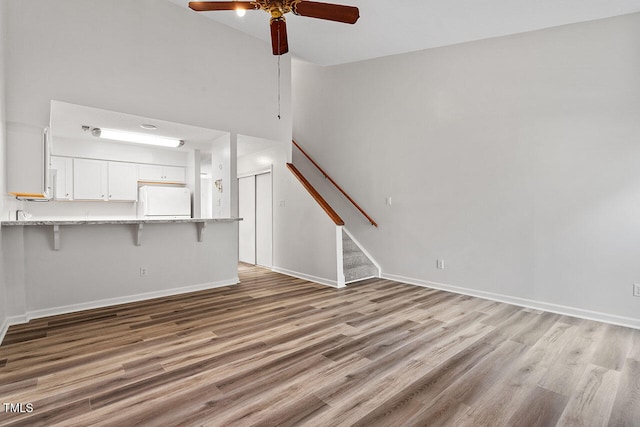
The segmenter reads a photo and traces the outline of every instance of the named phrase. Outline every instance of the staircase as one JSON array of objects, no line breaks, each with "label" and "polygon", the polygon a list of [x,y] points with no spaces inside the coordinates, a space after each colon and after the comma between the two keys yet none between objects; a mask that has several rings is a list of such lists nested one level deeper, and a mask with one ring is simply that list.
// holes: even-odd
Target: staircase
[{"label": "staircase", "polygon": [[[338,288],[366,279],[380,277],[381,271],[380,267],[346,228],[343,220],[305,176],[293,163],[287,163],[288,168],[308,192],[329,216],[336,226],[335,240],[337,253],[337,278],[335,283]],[[362,214],[373,227],[378,227],[377,223],[310,157],[296,142],[292,141],[294,145],[329,183],[343,195],[346,200]]]},{"label": "staircase", "polygon": [[345,280],[345,285],[366,279],[375,277],[379,277],[380,272],[379,269],[369,258],[347,233],[343,228],[342,233],[343,265],[343,269]]}]

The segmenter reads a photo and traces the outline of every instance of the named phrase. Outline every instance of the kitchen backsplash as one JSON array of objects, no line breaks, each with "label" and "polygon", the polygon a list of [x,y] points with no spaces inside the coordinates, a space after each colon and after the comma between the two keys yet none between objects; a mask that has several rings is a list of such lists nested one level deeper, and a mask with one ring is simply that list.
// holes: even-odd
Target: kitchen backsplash
[{"label": "kitchen backsplash", "polygon": [[15,201],[19,203],[13,205],[8,214],[3,217],[3,219],[12,220],[16,220],[16,210],[22,210],[22,216],[30,216],[30,219],[57,219],[61,220],[72,219],[131,219],[136,218],[136,203],[130,202],[104,202],[100,201],[94,202],[60,202],[56,201],[42,202],[21,202]]}]

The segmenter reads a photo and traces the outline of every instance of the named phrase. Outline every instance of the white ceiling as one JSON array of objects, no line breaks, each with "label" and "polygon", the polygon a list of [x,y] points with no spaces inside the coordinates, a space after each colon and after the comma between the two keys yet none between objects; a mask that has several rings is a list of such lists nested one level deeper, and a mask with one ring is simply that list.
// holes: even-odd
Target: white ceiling
[{"label": "white ceiling", "polygon": [[[360,20],[354,25],[344,24],[286,14],[290,53],[300,59],[321,65],[334,65],[436,47],[547,28],[567,24],[604,18],[636,12],[640,12],[640,0],[461,0],[455,1],[435,0],[323,0],[327,2],[357,6],[360,11]],[[194,12],[269,42],[269,15],[262,11],[248,11],[244,18],[240,18],[232,11]],[[189,0],[168,0],[186,8]]]}]

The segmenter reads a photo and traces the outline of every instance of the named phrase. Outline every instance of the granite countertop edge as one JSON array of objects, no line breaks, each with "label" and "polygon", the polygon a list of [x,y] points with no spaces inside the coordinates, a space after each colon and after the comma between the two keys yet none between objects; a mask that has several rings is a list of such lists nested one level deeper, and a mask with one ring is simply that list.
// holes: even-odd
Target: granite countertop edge
[{"label": "granite countertop edge", "polygon": [[93,225],[116,224],[163,224],[186,223],[203,223],[230,222],[241,221],[243,218],[190,218],[188,219],[132,219],[110,220],[106,219],[84,220],[44,220],[4,221],[0,221],[0,226],[36,226],[59,225]]}]

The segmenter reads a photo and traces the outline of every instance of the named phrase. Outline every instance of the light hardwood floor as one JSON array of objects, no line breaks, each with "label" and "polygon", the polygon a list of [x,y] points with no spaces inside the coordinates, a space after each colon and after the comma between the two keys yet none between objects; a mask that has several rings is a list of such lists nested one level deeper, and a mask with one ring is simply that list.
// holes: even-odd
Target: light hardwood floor
[{"label": "light hardwood floor", "polygon": [[460,295],[375,279],[338,290],[244,265],[240,269],[241,285],[42,319],[11,327],[0,349],[0,403],[32,403],[33,413],[8,413],[0,406],[0,425],[25,426],[83,426],[300,425],[323,426],[442,426],[640,426],[640,331],[523,308]]}]

